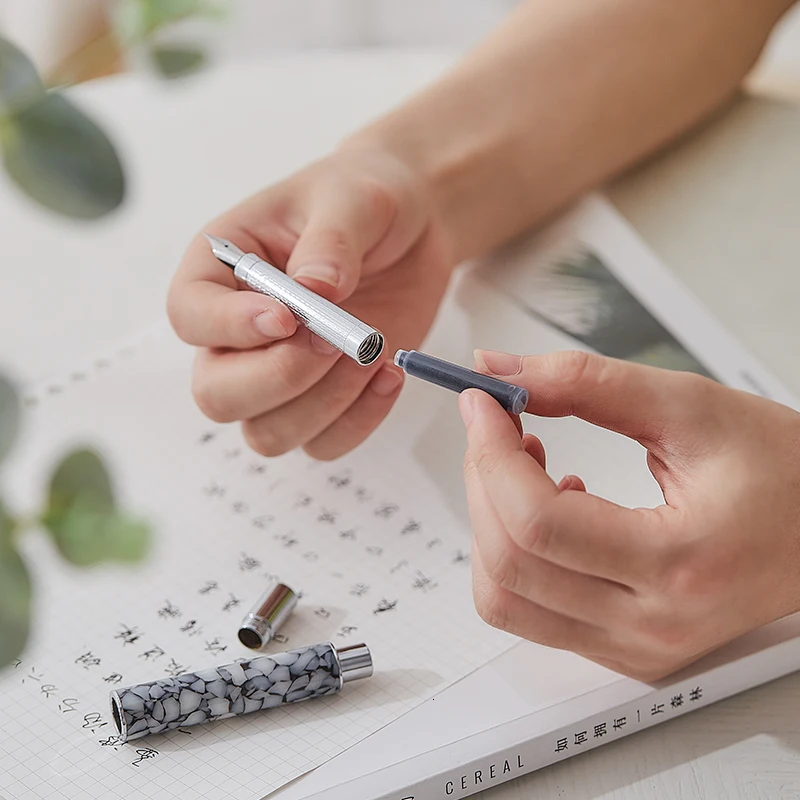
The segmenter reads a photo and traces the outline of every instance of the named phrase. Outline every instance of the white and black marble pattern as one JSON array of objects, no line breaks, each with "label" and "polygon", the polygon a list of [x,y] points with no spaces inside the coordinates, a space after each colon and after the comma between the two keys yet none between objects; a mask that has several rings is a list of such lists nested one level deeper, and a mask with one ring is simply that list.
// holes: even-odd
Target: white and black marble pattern
[{"label": "white and black marble pattern", "polygon": [[329,642],[279,654],[261,656],[248,660],[116,690],[110,693],[113,716],[123,742],[174,729],[254,712],[337,692],[342,686],[340,663],[334,647]]}]

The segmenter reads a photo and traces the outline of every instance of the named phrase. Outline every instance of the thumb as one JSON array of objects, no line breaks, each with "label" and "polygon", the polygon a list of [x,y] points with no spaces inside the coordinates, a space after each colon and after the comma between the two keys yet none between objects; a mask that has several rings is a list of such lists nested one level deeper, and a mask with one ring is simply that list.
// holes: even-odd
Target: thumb
[{"label": "thumb", "polygon": [[301,283],[330,300],[337,302],[349,297],[358,286],[364,257],[384,236],[389,226],[392,215],[378,212],[370,203],[366,192],[351,191],[347,194],[324,192],[315,195],[305,226],[287,264],[286,272]]},{"label": "thumb", "polygon": [[718,384],[697,375],[656,368],[578,351],[561,351],[541,356],[519,356],[491,351],[475,351],[476,368],[485,373],[503,378],[530,390],[527,412],[548,417],[575,416],[593,424],[630,437],[647,447],[685,439],[693,434],[706,437],[715,427],[718,416],[715,410]]}]

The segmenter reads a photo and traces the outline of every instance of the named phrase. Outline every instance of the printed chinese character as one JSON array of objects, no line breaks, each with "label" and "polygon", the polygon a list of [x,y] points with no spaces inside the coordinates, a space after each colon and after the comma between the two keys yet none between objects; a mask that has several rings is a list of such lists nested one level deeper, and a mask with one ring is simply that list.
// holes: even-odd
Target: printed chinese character
[{"label": "printed chinese character", "polygon": [[227,645],[223,645],[217,636],[211,641],[206,643],[205,651],[209,652],[216,656],[223,652],[227,649]]},{"label": "printed chinese character", "polygon": [[568,750],[568,738],[562,738],[557,740],[555,751],[556,753]]},{"label": "printed chinese character", "polygon": [[689,698],[690,702],[694,702],[700,700],[702,697],[702,687],[697,687],[692,689],[689,694]]},{"label": "printed chinese character", "polygon": [[136,749],[136,753],[138,757],[135,761],[131,762],[133,766],[138,766],[143,760],[150,759],[155,757],[159,754],[158,751],[152,748],[144,748],[140,749]]},{"label": "printed chinese character", "polygon": [[95,657],[91,651],[88,651],[76,659],[74,663],[82,665],[87,670],[91,667],[100,665],[101,661],[99,658]]},{"label": "printed chinese character", "polygon": [[351,588],[350,593],[351,595],[359,597],[365,595],[369,590],[369,586],[363,583],[357,583]]},{"label": "printed chinese character", "polygon": [[410,519],[404,526],[401,530],[401,535],[404,535],[417,532],[421,529],[420,523],[413,519]]},{"label": "printed chinese character", "polygon": [[222,611],[229,611],[237,606],[241,603],[240,599],[236,598],[234,594],[229,593],[229,598],[223,606]]},{"label": "printed chinese character", "polygon": [[248,505],[242,501],[237,501],[232,504],[231,508],[234,514],[246,513],[248,509]]},{"label": "printed chinese character", "polygon": [[627,724],[627,718],[623,716],[623,717],[613,720],[613,729],[618,730]]},{"label": "printed chinese character", "polygon": [[575,741],[575,745],[581,745],[587,741],[587,731],[583,731],[574,734]]},{"label": "printed chinese character", "polygon": [[454,564],[467,563],[471,560],[469,554],[464,553],[459,549],[454,556],[453,561]]},{"label": "printed chinese character", "polygon": [[257,517],[252,520],[252,525],[257,528],[263,530],[267,529],[271,524],[274,520],[274,516],[270,515],[262,515]]},{"label": "printed chinese character", "polygon": [[343,539],[354,540],[357,538],[355,529],[349,529],[339,532],[339,537]]},{"label": "printed chinese character", "polygon": [[135,643],[141,636],[137,628],[127,626],[123,623],[119,623],[123,630],[114,635],[114,639],[121,639],[124,645]]},{"label": "printed chinese character", "polygon": [[214,481],[206,487],[204,487],[203,492],[209,497],[217,497],[221,498],[225,496],[226,490],[223,486],[216,481]]},{"label": "printed chinese character", "polygon": [[677,708],[683,705],[684,700],[683,693],[671,697],[670,704],[672,708]]},{"label": "printed chinese character", "polygon": [[156,646],[150,649],[139,655],[140,658],[143,658],[148,661],[158,659],[166,653],[160,647]]},{"label": "printed chinese character", "polygon": [[330,612],[322,606],[314,611],[316,616],[326,619],[330,617]]},{"label": "printed chinese character", "polygon": [[317,521],[330,524],[335,524],[337,517],[337,513],[323,508],[319,515],[317,517]]},{"label": "printed chinese character", "polygon": [[197,592],[204,595],[209,594],[209,593],[218,589],[218,583],[215,581],[207,581],[205,585]]},{"label": "printed chinese character", "polygon": [[390,519],[400,509],[397,505],[390,503],[383,503],[374,512],[375,516],[385,519]]},{"label": "printed chinese character", "polygon": [[103,678],[103,681],[112,684],[119,684],[122,680],[123,676],[118,673],[111,673],[111,674]]},{"label": "printed chinese character", "polygon": [[175,618],[181,616],[180,610],[172,604],[169,600],[165,600],[164,606],[157,612],[160,619]]},{"label": "printed chinese character", "polygon": [[390,601],[384,598],[378,603],[378,606],[374,609],[373,613],[376,614],[384,613],[395,609],[397,605],[398,600]]},{"label": "printed chinese character", "polygon": [[57,692],[58,690],[56,686],[52,684],[45,684],[40,687],[40,691],[44,694],[47,699],[53,694]]},{"label": "printed chinese character", "polygon": [[651,710],[651,715],[656,715],[664,712],[664,704],[654,704]]},{"label": "printed chinese character", "polygon": [[350,635],[358,629],[356,626],[342,626],[338,632],[337,631],[337,636],[341,637],[345,637]]},{"label": "printed chinese character", "polygon": [[256,559],[250,556],[245,553],[241,553],[239,561],[239,567],[241,571],[249,571],[259,567],[261,563]]},{"label": "printed chinese character", "polygon": [[604,722],[594,726],[594,738],[600,738],[607,734],[606,723]]},{"label": "printed chinese character", "polygon": [[165,668],[165,672],[172,677],[176,677],[182,674],[186,671],[184,666],[180,664],[173,658],[171,658],[168,664]]}]

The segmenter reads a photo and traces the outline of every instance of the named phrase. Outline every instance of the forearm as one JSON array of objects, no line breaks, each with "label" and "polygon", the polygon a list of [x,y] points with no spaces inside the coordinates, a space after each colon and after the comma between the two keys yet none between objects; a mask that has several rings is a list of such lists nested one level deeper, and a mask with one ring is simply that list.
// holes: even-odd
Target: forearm
[{"label": "forearm", "polygon": [[388,147],[424,176],[452,242],[456,261],[480,254],[547,217],[570,200],[660,147],[705,117],[730,98],[755,61],[775,23],[792,3],[787,0],[529,0],[456,68],[424,92],[351,138],[346,145]]}]

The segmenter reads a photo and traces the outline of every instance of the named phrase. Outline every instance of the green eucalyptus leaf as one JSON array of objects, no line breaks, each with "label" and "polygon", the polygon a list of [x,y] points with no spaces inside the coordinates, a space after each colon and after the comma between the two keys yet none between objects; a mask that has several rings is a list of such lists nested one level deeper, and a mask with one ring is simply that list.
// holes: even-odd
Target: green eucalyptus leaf
[{"label": "green eucalyptus leaf", "polygon": [[0,667],[7,665],[20,656],[28,637],[31,607],[31,581],[25,564],[14,546],[11,536],[13,521],[0,504]]},{"label": "green eucalyptus leaf", "polygon": [[27,194],[45,206],[61,214],[82,219],[93,219],[103,216],[118,207],[124,198],[125,182],[121,163],[113,145],[104,132],[91,120],[59,93],[50,92],[6,120],[5,133],[2,140],[4,164],[8,173]]},{"label": "green eucalyptus leaf", "polygon": [[0,375],[0,462],[8,454],[15,439],[20,417],[20,407],[17,395],[12,385],[4,376]]},{"label": "green eucalyptus leaf", "polygon": [[109,560],[126,561],[138,561],[145,555],[149,542],[149,529],[143,522],[126,517],[115,510],[113,492],[109,476],[100,458],[90,450],[82,450],[71,454],[62,461],[55,471],[51,481],[48,507],[42,519],[63,557],[75,565],[88,566]]},{"label": "green eucalyptus leaf", "polygon": [[0,36],[0,116],[5,116],[41,98],[45,94],[45,89],[36,69],[33,64],[24,53],[5,39]]},{"label": "green eucalyptus leaf", "polygon": [[149,50],[154,63],[161,76],[167,78],[178,78],[189,74],[200,68],[205,62],[205,55],[203,51],[192,47],[159,45],[153,45]]}]

